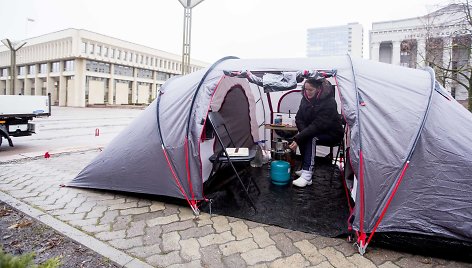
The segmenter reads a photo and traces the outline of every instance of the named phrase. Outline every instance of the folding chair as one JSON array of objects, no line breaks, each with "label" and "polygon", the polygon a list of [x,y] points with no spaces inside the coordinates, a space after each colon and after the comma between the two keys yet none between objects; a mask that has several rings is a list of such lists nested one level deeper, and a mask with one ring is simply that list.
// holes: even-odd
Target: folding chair
[{"label": "folding chair", "polygon": [[[317,145],[329,147],[330,148],[330,152],[327,156],[327,157],[332,164],[333,170],[332,174],[331,175],[330,185],[332,185],[332,182],[337,162],[342,160],[340,159],[343,158],[345,148],[345,140],[344,138],[346,134],[346,122],[343,116],[339,115],[341,119],[341,121],[343,128],[343,137],[340,141],[329,143],[317,142]],[[333,159],[334,147],[337,147],[337,151],[335,156]]]},{"label": "folding chair", "polygon": [[[221,115],[217,112],[209,112],[208,119],[216,137],[221,147],[221,149],[214,153],[209,159],[213,164],[210,174],[210,179],[214,178],[220,168],[224,165],[229,165],[234,173],[233,177],[231,179],[237,178],[244,191],[245,194],[254,210],[257,211],[254,203],[249,194],[249,189],[251,182],[255,187],[259,195],[260,194],[260,190],[250,173],[250,163],[255,157],[257,151],[251,148],[250,147],[248,156],[230,156],[226,149],[230,147],[237,148]],[[226,146],[222,139],[222,133],[223,129],[229,139],[229,142]]]}]

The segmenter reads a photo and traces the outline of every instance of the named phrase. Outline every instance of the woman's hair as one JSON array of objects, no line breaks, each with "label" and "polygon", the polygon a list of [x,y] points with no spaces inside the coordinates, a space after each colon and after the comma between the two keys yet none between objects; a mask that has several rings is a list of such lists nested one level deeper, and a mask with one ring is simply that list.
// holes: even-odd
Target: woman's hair
[{"label": "woman's hair", "polygon": [[316,88],[320,88],[322,87],[323,81],[325,79],[320,80],[313,78],[308,78],[310,79],[306,79],[305,84],[310,84],[312,86]]}]

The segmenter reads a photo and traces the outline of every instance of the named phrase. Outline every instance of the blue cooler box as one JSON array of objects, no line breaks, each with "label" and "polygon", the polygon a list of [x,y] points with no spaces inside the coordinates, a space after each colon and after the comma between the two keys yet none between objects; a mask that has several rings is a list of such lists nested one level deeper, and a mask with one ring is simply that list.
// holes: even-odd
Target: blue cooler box
[{"label": "blue cooler box", "polygon": [[271,179],[272,183],[276,185],[287,185],[290,181],[290,164],[285,161],[277,160],[271,162],[271,172],[270,170]]}]

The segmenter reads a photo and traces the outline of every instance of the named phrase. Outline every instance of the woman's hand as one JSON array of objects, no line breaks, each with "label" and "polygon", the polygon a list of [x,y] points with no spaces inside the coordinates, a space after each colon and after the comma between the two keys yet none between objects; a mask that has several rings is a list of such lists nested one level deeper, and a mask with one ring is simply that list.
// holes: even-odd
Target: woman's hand
[{"label": "woman's hand", "polygon": [[289,146],[290,149],[295,152],[298,146],[298,145],[294,140]]}]

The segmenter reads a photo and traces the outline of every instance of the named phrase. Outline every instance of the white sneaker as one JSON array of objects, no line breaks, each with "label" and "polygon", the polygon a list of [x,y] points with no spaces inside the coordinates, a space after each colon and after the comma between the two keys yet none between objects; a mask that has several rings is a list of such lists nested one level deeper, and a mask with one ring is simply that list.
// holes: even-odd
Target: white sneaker
[{"label": "white sneaker", "polygon": [[299,171],[295,171],[295,173],[297,176],[301,176],[302,174],[302,170],[297,170]]},{"label": "white sneaker", "polygon": [[311,171],[303,170],[301,172],[301,176],[297,179],[292,182],[293,185],[299,187],[305,187],[312,184],[312,173]]}]

